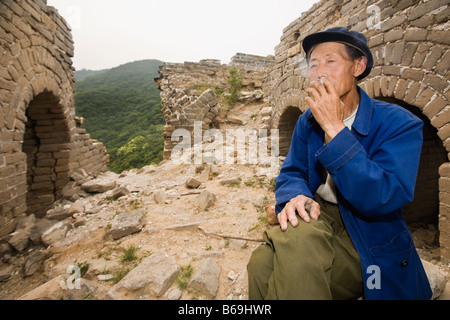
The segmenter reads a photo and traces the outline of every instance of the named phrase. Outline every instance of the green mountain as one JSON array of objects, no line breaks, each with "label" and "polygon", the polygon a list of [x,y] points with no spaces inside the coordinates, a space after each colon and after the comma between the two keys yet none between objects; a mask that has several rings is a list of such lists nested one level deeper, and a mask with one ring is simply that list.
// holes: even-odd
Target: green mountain
[{"label": "green mountain", "polygon": [[74,75],[75,77],[75,81],[77,82],[81,81],[90,76],[94,75],[99,74],[105,71],[106,70],[94,70],[82,69],[77,71],[76,71]]},{"label": "green mountain", "polygon": [[77,115],[86,118],[83,126],[93,138],[103,142],[110,157],[109,169],[117,173],[134,168],[138,168],[163,161],[163,129],[165,122],[161,112],[162,107],[160,93],[153,79],[159,77],[158,70],[163,62],[156,60],[144,60],[125,64],[115,68],[96,72],[85,70],[75,72],[75,78],[81,79],[75,83],[75,106]]}]

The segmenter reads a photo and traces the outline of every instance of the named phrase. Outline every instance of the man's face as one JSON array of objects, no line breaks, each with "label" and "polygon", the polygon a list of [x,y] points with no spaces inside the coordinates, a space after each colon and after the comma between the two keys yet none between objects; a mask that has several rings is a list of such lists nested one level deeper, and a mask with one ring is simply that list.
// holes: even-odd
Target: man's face
[{"label": "man's face", "polygon": [[309,61],[309,78],[310,82],[316,81],[320,77],[326,77],[333,83],[340,97],[342,97],[346,94],[356,85],[357,70],[357,62],[351,60],[348,55],[344,44],[333,42],[327,42],[320,44],[314,48]]}]

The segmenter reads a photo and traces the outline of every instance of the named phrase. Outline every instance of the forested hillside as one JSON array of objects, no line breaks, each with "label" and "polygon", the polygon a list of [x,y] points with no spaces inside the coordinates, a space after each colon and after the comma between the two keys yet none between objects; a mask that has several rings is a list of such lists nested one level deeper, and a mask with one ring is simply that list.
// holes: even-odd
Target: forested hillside
[{"label": "forested hillside", "polygon": [[104,143],[110,156],[109,170],[119,172],[133,168],[140,168],[146,165],[160,162],[163,158],[163,135],[164,119],[160,111],[162,107],[159,91],[154,80],[158,75],[158,68],[163,62],[156,60],[143,60],[122,65],[116,68],[93,73],[84,78],[88,70],[81,70],[78,79],[83,79],[76,82],[75,91],[75,105],[77,115],[86,118],[83,126],[93,138]]}]

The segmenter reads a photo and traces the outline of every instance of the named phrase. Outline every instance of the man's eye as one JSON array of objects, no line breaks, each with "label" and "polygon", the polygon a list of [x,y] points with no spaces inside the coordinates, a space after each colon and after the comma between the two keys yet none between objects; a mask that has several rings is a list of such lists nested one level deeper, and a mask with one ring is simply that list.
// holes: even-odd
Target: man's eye
[{"label": "man's eye", "polygon": [[313,69],[317,67],[317,65],[311,65],[310,68]]}]

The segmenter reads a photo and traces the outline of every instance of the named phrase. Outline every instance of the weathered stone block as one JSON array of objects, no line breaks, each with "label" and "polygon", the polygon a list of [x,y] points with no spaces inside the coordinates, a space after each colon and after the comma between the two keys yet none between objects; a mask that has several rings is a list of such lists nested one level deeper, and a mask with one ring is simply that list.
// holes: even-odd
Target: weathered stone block
[{"label": "weathered stone block", "polygon": [[141,231],[145,225],[145,221],[144,212],[141,210],[134,210],[136,211],[127,212],[117,215],[114,219],[111,229],[105,236],[106,239],[110,237],[114,240],[116,240],[134,233]]},{"label": "weathered stone block", "polygon": [[109,190],[113,190],[116,185],[116,182],[112,180],[96,179],[95,179],[85,183],[81,186],[82,190],[89,193],[103,193]]},{"label": "weathered stone block", "polygon": [[158,252],[143,260],[137,267],[132,270],[118,283],[107,293],[107,298],[114,300],[133,300],[137,299],[141,296],[149,294],[154,297],[160,297],[165,293],[179,273],[179,269],[174,259],[168,256],[163,252]]},{"label": "weathered stone block", "polygon": [[214,298],[217,294],[219,283],[220,268],[213,258],[208,258],[193,275],[188,287],[198,291],[205,296],[210,299]]}]

